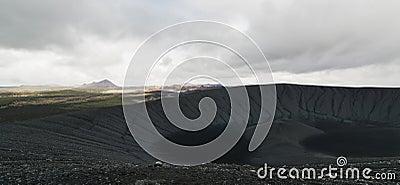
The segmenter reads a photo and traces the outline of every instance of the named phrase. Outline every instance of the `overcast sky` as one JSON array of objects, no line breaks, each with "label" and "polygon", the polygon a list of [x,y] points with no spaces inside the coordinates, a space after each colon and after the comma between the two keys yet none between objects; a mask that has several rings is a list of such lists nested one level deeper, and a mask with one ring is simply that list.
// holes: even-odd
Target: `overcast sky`
[{"label": "overcast sky", "polygon": [[141,42],[153,33],[169,25],[184,21],[195,20],[213,20],[229,24],[246,33],[255,40],[269,61],[276,82],[285,82],[315,84],[346,85],[364,86],[368,85],[381,86],[400,86],[400,0],[372,0],[290,1],[267,1],[257,0],[234,3],[228,0],[190,1],[138,1],[132,0],[94,1],[83,1],[79,0],[65,1],[46,0],[36,1],[2,0],[0,4],[0,85],[43,84],[75,85],[108,78],[117,84],[122,85],[127,67],[134,52]]}]

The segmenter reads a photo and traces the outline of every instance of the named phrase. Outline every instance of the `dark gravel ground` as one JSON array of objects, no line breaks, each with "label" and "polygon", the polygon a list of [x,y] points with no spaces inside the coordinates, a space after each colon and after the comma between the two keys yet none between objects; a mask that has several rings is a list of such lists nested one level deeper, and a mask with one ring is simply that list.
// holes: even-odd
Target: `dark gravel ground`
[{"label": "dark gravel ground", "polygon": [[150,165],[137,165],[129,163],[124,163],[113,161],[17,161],[2,161],[0,168],[0,184],[45,184],[49,183],[76,184],[165,184],[186,184],[190,183],[197,184],[248,184],[261,183],[262,181],[258,179],[254,171],[254,167],[250,166],[231,165],[221,164],[211,164],[192,167],[175,166],[164,164],[160,166]]},{"label": "dark gravel ground", "polygon": [[[262,180],[257,177],[256,171],[259,167],[247,165],[223,164],[209,164],[189,167],[164,164],[160,165],[137,165],[130,163],[115,161],[54,161],[47,160],[43,161],[0,161],[0,184],[400,184],[400,180],[356,180],[352,179],[348,180],[323,178],[318,180],[296,179],[289,179],[281,180],[276,177],[272,179]],[[396,160],[388,160],[386,161],[380,161],[364,163],[359,163],[349,164],[352,166],[361,168],[366,167],[372,168],[374,173],[379,172],[396,172],[396,177],[400,177],[399,171],[400,161]],[[297,166],[299,169],[312,166]],[[325,165],[315,166],[318,169]],[[288,170],[290,167],[285,166]]]}]

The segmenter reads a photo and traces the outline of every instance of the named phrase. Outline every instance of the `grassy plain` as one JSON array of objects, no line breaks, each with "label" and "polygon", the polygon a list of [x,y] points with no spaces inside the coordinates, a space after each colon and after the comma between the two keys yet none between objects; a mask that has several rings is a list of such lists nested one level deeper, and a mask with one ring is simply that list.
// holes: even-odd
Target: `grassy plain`
[{"label": "grassy plain", "polygon": [[0,94],[0,123],[20,121],[30,119],[44,117],[57,114],[74,111],[78,111],[88,109],[116,106],[121,105],[121,93],[104,93],[100,91],[72,89],[67,90],[37,91],[2,92]]}]

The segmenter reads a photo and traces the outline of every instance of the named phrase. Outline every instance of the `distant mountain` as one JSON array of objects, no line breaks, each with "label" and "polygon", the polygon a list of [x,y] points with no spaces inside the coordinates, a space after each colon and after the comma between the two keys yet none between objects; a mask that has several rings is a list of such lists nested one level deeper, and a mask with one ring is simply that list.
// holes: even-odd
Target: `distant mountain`
[{"label": "distant mountain", "polygon": [[116,85],[110,81],[106,79],[98,82],[94,82],[87,84],[83,84],[83,85],[79,87],[81,88],[88,89],[116,89],[120,87]]}]

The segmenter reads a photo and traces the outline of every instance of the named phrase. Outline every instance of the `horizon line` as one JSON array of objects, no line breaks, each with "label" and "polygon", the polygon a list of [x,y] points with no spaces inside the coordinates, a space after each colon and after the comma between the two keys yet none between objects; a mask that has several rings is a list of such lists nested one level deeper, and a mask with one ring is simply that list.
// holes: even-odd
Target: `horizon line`
[{"label": "horizon line", "polygon": [[[244,84],[244,86],[263,85],[288,85],[309,86],[331,87],[335,87],[356,88],[400,88],[400,85],[397,86],[393,85],[359,85],[337,84],[324,84],[312,83],[290,82],[273,82],[275,83],[259,84]],[[71,85],[49,84],[30,84],[8,85],[0,85],[0,88],[17,88],[30,87],[34,87],[41,88],[39,87],[65,88],[78,88],[78,87],[92,83],[97,83],[106,80],[110,81],[113,84],[117,86],[117,88],[124,88],[143,87],[143,85],[135,85],[127,86],[116,84],[107,79],[102,79],[104,80],[91,81],[93,82],[86,83],[82,83],[79,85]],[[199,84],[190,84],[195,86],[204,85],[216,85],[216,83],[203,83]],[[151,84],[153,85],[148,85],[149,87],[158,86],[163,86],[159,84]],[[225,87],[234,87],[243,86],[241,85],[229,85]],[[172,86],[181,85],[179,84],[172,84],[168,85],[164,85],[165,87]]]}]

